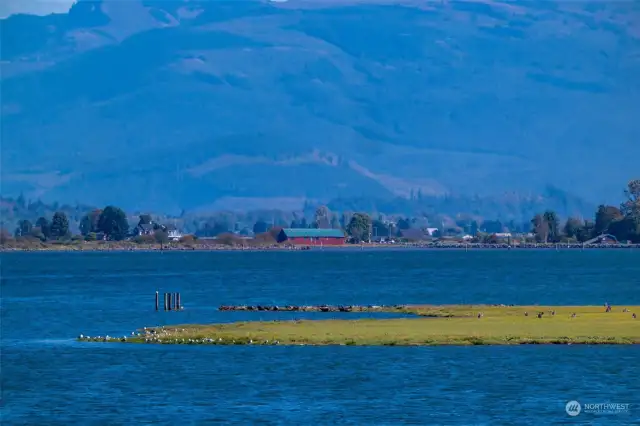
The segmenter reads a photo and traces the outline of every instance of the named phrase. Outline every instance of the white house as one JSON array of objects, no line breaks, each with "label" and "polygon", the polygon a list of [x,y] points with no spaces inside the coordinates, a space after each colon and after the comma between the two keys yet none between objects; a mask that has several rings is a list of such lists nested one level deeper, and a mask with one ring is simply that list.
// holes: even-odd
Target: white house
[{"label": "white house", "polygon": [[177,229],[173,229],[168,231],[168,238],[173,241],[178,241],[182,238],[183,234],[178,230]]},{"label": "white house", "polygon": [[426,232],[431,236],[433,236],[435,232],[439,231],[438,230],[438,228],[426,228]]},{"label": "white house", "polygon": [[497,234],[493,234],[499,239],[508,239],[512,237],[512,234],[510,233],[495,233]]}]

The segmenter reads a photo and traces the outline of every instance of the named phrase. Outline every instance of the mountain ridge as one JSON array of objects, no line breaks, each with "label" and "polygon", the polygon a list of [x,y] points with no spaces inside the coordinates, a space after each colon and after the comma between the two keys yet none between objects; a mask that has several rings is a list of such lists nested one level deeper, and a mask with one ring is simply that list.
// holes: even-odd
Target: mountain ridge
[{"label": "mountain ridge", "polygon": [[[520,5],[496,2],[469,2],[426,5],[408,1],[396,6],[380,2],[191,2],[127,1],[77,2],[67,14],[41,17],[13,16],[2,21],[3,40],[15,40],[2,52],[3,90],[2,115],[2,192],[25,193],[63,201],[80,199],[94,205],[119,201],[124,207],[186,209],[215,204],[227,198],[253,200],[325,200],[354,197],[405,197],[418,189],[428,195],[489,196],[509,192],[542,194],[550,184],[593,202],[617,198],[619,188],[638,170],[640,125],[631,117],[640,116],[640,34],[629,24],[639,14],[624,4],[576,5],[539,3]],[[30,43],[18,43],[30,33],[35,35]]]}]

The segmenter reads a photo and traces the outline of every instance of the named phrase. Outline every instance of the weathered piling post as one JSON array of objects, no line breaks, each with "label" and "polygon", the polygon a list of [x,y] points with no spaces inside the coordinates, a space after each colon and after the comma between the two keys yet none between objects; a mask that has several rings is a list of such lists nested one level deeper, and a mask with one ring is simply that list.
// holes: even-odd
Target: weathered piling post
[{"label": "weathered piling post", "polygon": [[159,309],[159,293],[157,290],[155,293],[155,310],[158,311]]},{"label": "weathered piling post", "polygon": [[168,297],[168,293],[165,292],[164,295],[164,309],[165,311],[169,310],[169,308],[168,303],[169,305]]},{"label": "weathered piling post", "polygon": [[168,295],[168,310],[170,311],[172,310],[173,300],[173,293],[169,292]]},{"label": "weathered piling post", "polygon": [[181,299],[179,291],[177,294],[176,292],[176,310],[178,310],[178,311],[182,309],[181,303]]}]

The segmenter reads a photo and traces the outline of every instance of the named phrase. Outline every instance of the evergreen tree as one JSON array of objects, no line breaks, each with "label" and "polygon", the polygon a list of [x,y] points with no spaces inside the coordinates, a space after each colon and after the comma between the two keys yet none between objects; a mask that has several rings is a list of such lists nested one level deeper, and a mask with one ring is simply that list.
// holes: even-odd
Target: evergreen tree
[{"label": "evergreen tree", "polygon": [[127,235],[129,230],[129,226],[126,215],[122,209],[114,206],[107,206],[102,212],[98,221],[98,228],[99,232],[103,232],[110,240],[117,240],[115,241],[123,240]]},{"label": "evergreen tree", "polygon": [[15,236],[17,237],[22,236],[27,236],[31,234],[33,227],[32,223],[28,220],[25,219],[18,222],[18,226],[15,232]]},{"label": "evergreen tree", "polygon": [[79,227],[82,235],[87,235],[90,233],[94,233],[98,232],[98,223],[100,216],[102,213],[102,209],[97,209],[92,211],[87,214],[81,219]]},{"label": "evergreen tree", "polygon": [[47,239],[51,237],[51,227],[49,222],[45,217],[41,217],[37,219],[36,224],[36,228],[37,226],[40,230],[45,239]]},{"label": "evergreen tree", "polygon": [[64,212],[56,212],[52,219],[51,225],[51,229],[50,233],[52,238],[60,239],[68,236],[69,230],[69,222],[67,217]]},{"label": "evergreen tree", "polygon": [[535,236],[537,242],[547,243],[549,238],[549,225],[544,216],[545,215],[536,214],[531,222],[532,224],[532,232]]},{"label": "evergreen tree", "polygon": [[253,231],[256,235],[267,232],[269,228],[269,225],[263,220],[259,220],[254,224],[253,229]]},{"label": "evergreen tree", "polygon": [[600,205],[596,213],[595,218],[595,227],[594,231],[596,235],[595,236],[603,234],[608,233],[610,225],[614,222],[623,219],[623,214],[617,207],[611,206]]},{"label": "evergreen tree", "polygon": [[548,242],[556,242],[560,240],[560,227],[559,220],[556,213],[554,211],[548,210],[543,215],[544,220],[547,224],[548,234]]},{"label": "evergreen tree", "polygon": [[594,222],[590,221],[585,221],[584,225],[580,228],[579,228],[577,232],[576,237],[579,242],[585,242],[593,238],[595,225],[594,226]]},{"label": "evergreen tree", "polygon": [[361,241],[368,240],[370,235],[371,229],[371,220],[369,216],[363,213],[355,213],[352,217],[346,229],[347,233],[357,242]]},{"label": "evergreen tree", "polygon": [[572,238],[577,238],[578,234],[583,226],[583,222],[579,219],[575,218],[569,218],[565,224],[564,229],[564,233],[567,237]]}]

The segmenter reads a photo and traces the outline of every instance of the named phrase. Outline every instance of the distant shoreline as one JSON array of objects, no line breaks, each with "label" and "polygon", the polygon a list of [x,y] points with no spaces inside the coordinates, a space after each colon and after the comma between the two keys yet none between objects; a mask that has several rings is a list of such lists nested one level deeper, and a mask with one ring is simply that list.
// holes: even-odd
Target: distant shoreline
[{"label": "distant shoreline", "polygon": [[510,246],[505,244],[463,244],[459,243],[451,244],[416,243],[394,244],[348,244],[337,246],[307,246],[257,245],[250,246],[203,244],[184,245],[180,244],[155,245],[141,245],[133,243],[102,243],[65,244],[47,243],[36,246],[0,246],[0,252],[137,252],[149,252],[166,251],[177,252],[242,251],[280,251],[287,252],[291,251],[350,250],[363,250],[378,249],[397,250],[410,249],[433,250],[568,250],[609,250],[640,249],[640,244],[593,244],[589,245],[560,243],[556,244],[527,244]]}]

